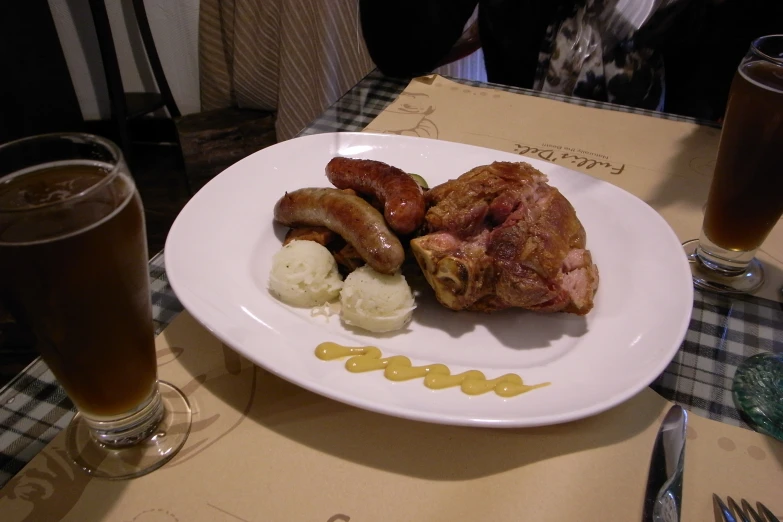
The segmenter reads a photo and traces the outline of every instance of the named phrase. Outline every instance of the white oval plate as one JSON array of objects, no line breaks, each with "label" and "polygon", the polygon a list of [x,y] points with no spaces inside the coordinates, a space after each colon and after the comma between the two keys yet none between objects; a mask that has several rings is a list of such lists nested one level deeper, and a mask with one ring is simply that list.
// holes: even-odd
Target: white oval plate
[{"label": "white oval plate", "polygon": [[[615,186],[553,164],[498,151],[437,140],[363,133],[335,133],[310,136],[287,141],[257,152],[225,170],[198,192],[180,213],[167,237],[165,260],[168,277],[183,306],[215,335],[256,363],[287,380],[326,397],[385,414],[436,423],[504,427],[536,426],[565,422],[599,413],[635,395],[662,373],[679,348],[689,324],[693,294],[690,271],[677,237],[657,212],[636,197]],[[541,315],[514,309],[492,314],[450,311],[437,304],[431,291],[420,297],[410,328],[395,335],[376,336],[345,328],[338,318],[311,317],[310,310],[288,307],[268,294],[267,280],[273,254],[280,248],[285,229],[273,224],[273,204],[289,189],[329,185],[323,169],[329,160],[336,155],[379,160],[423,176],[432,186],[456,177],[474,167],[494,161],[526,161],[547,174],[550,180],[572,203],[587,233],[588,246],[602,275],[594,309],[584,318],[563,314]],[[393,384],[380,373],[350,374],[341,361],[322,362],[314,356],[314,348],[325,340],[353,346],[377,345],[385,356],[406,355],[416,364],[445,363],[455,372],[478,368],[490,378],[509,372],[519,373],[527,383],[552,382],[549,386],[506,400],[492,393],[469,397],[456,388],[437,391],[426,389],[420,379]]]}]

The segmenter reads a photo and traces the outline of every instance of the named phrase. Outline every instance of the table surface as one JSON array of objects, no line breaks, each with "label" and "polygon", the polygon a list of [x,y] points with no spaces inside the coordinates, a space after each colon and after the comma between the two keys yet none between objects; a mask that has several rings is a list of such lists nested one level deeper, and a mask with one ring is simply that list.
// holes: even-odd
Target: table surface
[{"label": "table surface", "polygon": [[[699,415],[730,424],[747,428],[734,406],[731,391],[731,382],[737,367],[745,358],[763,351],[783,352],[783,304],[754,297],[727,297],[696,290],[691,321],[683,344],[668,368],[650,386],[661,395]],[[74,413],[74,407],[43,361],[37,359],[0,391],[0,488],[67,425]],[[299,134],[306,135],[328,132],[363,130],[407,85],[407,81],[389,78],[374,70]],[[162,252],[149,261],[154,323],[158,334],[183,310],[168,282]],[[498,89],[609,110],[628,112],[672,120],[711,124],[689,118],[498,85],[456,80],[464,84]]]}]

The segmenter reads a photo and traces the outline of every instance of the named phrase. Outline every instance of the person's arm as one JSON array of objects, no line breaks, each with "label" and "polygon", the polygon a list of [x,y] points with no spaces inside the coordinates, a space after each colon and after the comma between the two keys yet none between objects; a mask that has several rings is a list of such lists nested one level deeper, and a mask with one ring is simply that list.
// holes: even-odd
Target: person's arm
[{"label": "person's arm", "polygon": [[392,2],[380,0],[360,0],[360,17],[364,39],[371,58],[383,73],[392,76],[408,77],[429,73],[442,62],[463,33],[464,27],[476,7],[478,0],[397,0]]}]

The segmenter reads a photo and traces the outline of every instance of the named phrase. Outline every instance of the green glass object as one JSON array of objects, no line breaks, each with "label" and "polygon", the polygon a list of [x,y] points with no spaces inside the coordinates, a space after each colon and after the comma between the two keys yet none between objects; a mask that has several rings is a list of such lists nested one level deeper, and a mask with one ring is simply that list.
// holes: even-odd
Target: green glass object
[{"label": "green glass object", "polygon": [[409,173],[409,176],[414,179],[419,186],[423,189],[428,189],[429,187],[425,179],[421,176],[417,174],[411,173]]},{"label": "green glass object", "polygon": [[783,354],[767,353],[761,353],[748,358],[737,369],[733,383],[733,394],[736,407],[754,423],[757,430],[765,433],[783,442]]}]

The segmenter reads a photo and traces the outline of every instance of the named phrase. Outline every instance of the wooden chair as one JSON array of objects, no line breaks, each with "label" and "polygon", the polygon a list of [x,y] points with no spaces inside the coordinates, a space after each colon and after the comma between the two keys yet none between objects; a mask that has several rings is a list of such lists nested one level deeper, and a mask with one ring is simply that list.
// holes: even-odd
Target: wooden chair
[{"label": "wooden chair", "polygon": [[160,92],[134,92],[126,93],[123,86],[113,38],[104,0],[88,0],[96,31],[106,79],[113,121],[117,129],[119,144],[128,161],[131,155],[132,138],[129,129],[129,121],[165,107],[171,118],[179,117],[180,113],[167,82],[156,48],[148,20],[143,0],[133,0],[133,8],[145,51],[154,77]]}]

